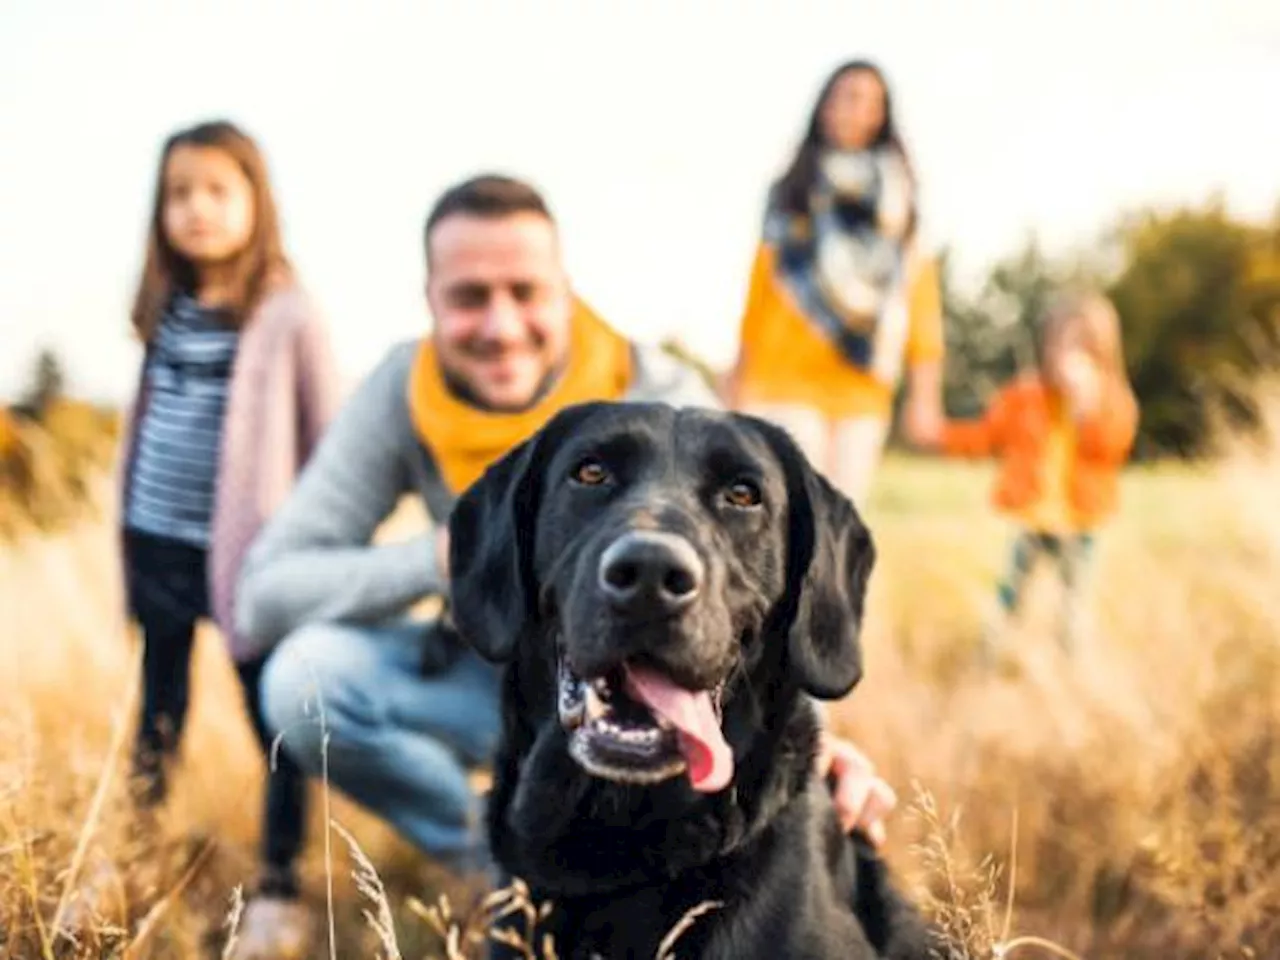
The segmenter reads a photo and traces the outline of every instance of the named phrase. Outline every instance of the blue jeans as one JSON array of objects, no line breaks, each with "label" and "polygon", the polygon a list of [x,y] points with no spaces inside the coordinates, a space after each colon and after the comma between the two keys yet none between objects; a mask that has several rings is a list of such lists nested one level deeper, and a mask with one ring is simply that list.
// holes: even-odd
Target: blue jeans
[{"label": "blue jeans", "polygon": [[327,767],[330,784],[392,824],[423,851],[446,859],[482,848],[483,828],[479,801],[468,783],[468,769],[490,763],[500,730],[499,670],[431,623],[407,621],[383,626],[324,623],[305,626],[286,638],[269,658],[262,679],[263,712],[271,729],[282,738],[282,746],[309,775],[320,776],[327,732]]}]

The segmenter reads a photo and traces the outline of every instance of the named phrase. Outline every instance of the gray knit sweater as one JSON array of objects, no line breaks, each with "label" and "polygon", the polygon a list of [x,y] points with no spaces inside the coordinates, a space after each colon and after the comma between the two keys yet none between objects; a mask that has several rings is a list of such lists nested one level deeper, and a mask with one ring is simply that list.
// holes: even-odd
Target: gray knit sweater
[{"label": "gray knit sweater", "polygon": [[[400,616],[421,599],[444,592],[445,584],[436,564],[432,530],[400,542],[372,544],[373,534],[406,494],[421,495],[433,524],[446,522],[453,499],[412,425],[407,399],[407,384],[418,343],[399,343],[361,385],[334,420],[291,493],[252,546],[241,573],[236,607],[236,629],[257,654],[265,652],[294,630],[311,622],[336,621],[372,623]],[[653,347],[633,347],[634,377],[626,400],[667,402],[679,406],[719,406],[717,399],[693,369]]]}]

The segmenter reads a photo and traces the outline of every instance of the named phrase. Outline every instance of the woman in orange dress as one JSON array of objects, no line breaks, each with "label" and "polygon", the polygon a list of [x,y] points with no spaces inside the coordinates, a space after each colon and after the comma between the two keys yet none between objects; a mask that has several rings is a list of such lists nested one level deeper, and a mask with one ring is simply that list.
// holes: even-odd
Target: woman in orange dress
[{"label": "woman in orange dress", "polygon": [[940,365],[943,351],[941,306],[936,263],[919,245],[915,178],[904,142],[895,124],[889,88],[880,69],[866,61],[852,61],[837,68],[822,89],[801,145],[786,172],[772,187],[742,319],[740,352],[728,384],[732,406],[775,422],[790,431],[816,466],[860,506],[864,506],[891,422],[894,394],[905,367],[909,391],[905,411],[907,435],[913,439],[935,436],[942,418]]}]

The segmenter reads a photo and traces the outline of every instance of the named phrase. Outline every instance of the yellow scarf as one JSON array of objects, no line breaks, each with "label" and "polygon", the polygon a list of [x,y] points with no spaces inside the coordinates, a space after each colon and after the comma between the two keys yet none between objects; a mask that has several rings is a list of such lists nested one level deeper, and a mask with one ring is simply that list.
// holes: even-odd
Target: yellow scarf
[{"label": "yellow scarf", "polygon": [[629,388],[632,374],[630,343],[577,298],[572,319],[567,367],[545,396],[528,409],[517,413],[484,411],[457,398],[445,384],[432,339],[426,337],[418,350],[408,384],[408,403],[415,432],[434,457],[446,485],[456,495],[476,481],[490,464],[541,428],[560,410],[580,402],[620,399]]}]

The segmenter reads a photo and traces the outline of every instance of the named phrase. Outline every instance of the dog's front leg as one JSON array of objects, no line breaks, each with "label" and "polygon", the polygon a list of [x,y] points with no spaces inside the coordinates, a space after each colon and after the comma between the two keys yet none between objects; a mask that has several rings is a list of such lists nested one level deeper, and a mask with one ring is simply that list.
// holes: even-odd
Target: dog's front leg
[{"label": "dog's front leg", "polygon": [[548,839],[561,837],[567,832],[588,787],[588,781],[581,768],[569,755],[563,731],[556,726],[550,725],[540,731],[532,747],[520,763],[516,776],[517,786],[505,818],[506,825],[519,839],[522,844],[543,845]]}]

